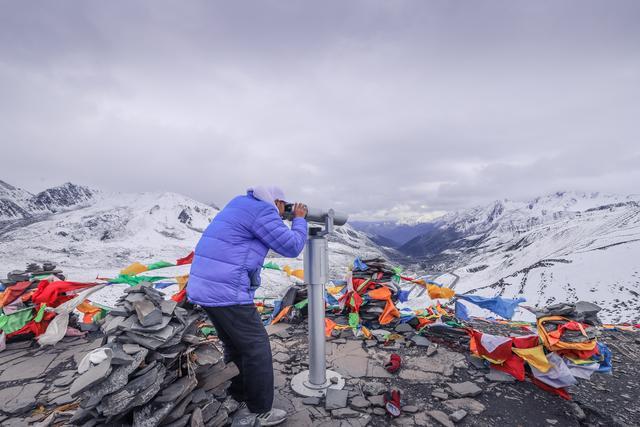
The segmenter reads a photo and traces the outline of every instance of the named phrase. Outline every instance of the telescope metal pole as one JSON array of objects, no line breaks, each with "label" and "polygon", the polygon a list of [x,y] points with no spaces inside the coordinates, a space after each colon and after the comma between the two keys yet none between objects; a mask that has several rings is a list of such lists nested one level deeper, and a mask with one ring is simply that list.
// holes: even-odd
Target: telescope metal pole
[{"label": "telescope metal pole", "polygon": [[[328,387],[340,389],[344,387],[344,379],[336,372],[326,370],[325,341],[325,303],[324,298],[325,284],[328,279],[328,244],[325,231],[318,227],[312,227],[309,231],[309,235],[304,252],[304,281],[308,288],[309,356],[309,370],[301,372],[292,378],[291,384],[294,391],[304,396],[324,396]],[[327,380],[328,374],[331,380]]]},{"label": "telescope metal pole", "polygon": [[322,385],[326,383],[325,339],[324,334],[325,313],[324,300],[324,292],[328,271],[328,265],[327,261],[328,253],[327,240],[323,235],[310,234],[304,253],[304,280],[308,287],[309,296],[309,329],[308,333],[309,345],[309,383],[316,385]]}]

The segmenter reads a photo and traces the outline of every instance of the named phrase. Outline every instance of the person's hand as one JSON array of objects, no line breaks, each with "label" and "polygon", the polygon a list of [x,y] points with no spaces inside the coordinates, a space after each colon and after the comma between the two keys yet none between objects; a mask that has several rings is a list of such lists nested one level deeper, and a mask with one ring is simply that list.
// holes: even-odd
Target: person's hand
[{"label": "person's hand", "polygon": [[295,203],[293,209],[293,214],[294,218],[304,218],[307,214],[307,206],[301,203]]}]

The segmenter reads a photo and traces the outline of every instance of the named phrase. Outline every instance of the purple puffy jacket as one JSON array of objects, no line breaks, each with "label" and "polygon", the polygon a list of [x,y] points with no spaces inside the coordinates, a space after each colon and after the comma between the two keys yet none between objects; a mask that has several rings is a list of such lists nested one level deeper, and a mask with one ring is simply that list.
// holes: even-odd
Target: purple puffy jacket
[{"label": "purple puffy jacket", "polygon": [[260,284],[260,273],[264,260],[269,248],[286,257],[297,257],[306,245],[307,225],[305,218],[294,218],[291,229],[285,225],[274,205],[254,198],[251,191],[244,196],[239,196],[230,201],[216,216],[204,232],[196,247],[187,287],[187,296],[191,302],[204,306],[224,306],[253,303],[255,291]]}]

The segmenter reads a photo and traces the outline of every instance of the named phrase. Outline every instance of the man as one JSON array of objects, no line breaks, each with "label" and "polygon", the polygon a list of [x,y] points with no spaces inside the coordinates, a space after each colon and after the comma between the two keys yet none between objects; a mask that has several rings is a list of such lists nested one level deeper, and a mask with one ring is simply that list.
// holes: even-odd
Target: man
[{"label": "man", "polygon": [[190,301],[203,307],[209,316],[224,346],[226,362],[232,361],[238,366],[240,374],[233,379],[230,389],[232,396],[242,404],[233,421],[233,426],[252,426],[259,421],[262,426],[278,425],[286,419],[286,411],[272,407],[274,392],[273,371],[271,350],[268,336],[253,302],[255,290],[260,286],[260,272],[269,248],[286,257],[296,257],[301,253],[307,237],[306,207],[298,202],[294,206],[291,230],[282,221],[285,205],[283,192],[277,187],[258,187],[249,188],[246,195],[236,197],[221,210],[204,232],[196,247],[187,288],[187,294]]}]

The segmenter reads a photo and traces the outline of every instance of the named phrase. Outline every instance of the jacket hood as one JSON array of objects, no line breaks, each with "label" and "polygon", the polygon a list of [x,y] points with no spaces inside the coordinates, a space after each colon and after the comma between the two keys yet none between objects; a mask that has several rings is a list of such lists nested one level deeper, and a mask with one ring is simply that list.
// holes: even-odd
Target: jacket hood
[{"label": "jacket hood", "polygon": [[281,188],[277,186],[255,186],[247,189],[247,194],[252,194],[256,199],[275,205],[275,200],[285,200],[285,195]]}]

